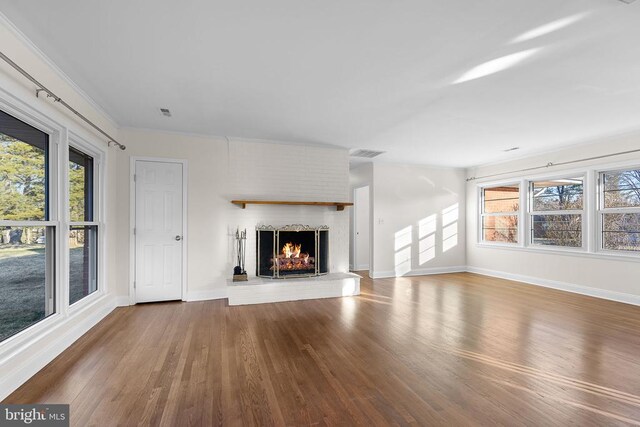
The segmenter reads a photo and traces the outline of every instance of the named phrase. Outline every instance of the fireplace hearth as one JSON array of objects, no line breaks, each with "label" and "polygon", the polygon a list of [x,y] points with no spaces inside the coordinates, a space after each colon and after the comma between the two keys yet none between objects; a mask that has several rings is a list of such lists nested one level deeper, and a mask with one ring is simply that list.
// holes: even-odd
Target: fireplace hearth
[{"label": "fireplace hearth", "polygon": [[260,226],[256,228],[257,237],[256,276],[273,278],[302,277],[307,277],[323,275],[328,273],[328,258],[329,228],[325,226],[315,227],[296,224],[282,227]]}]

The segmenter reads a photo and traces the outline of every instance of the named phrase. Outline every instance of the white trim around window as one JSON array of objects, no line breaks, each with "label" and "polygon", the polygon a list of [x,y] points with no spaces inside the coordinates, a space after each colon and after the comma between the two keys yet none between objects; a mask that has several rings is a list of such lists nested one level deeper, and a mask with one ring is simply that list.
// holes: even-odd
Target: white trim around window
[{"label": "white trim around window", "polygon": [[[66,300],[69,312],[75,312],[106,294],[106,272],[105,268],[106,258],[104,224],[105,207],[104,176],[106,152],[104,148],[84,138],[73,132],[69,132],[69,142],[65,151],[66,155],[65,166],[70,162],[68,156],[70,146],[93,158],[93,220],[77,222],[70,219],[69,192],[68,184],[69,180],[69,169],[65,167],[66,203],[65,218],[67,222],[65,229],[66,236],[65,241],[67,245],[66,256],[70,257],[69,244],[70,226],[97,226],[97,290],[69,305],[69,294],[70,288],[69,277],[70,269],[65,270],[67,274],[66,281]],[[69,266],[69,259],[67,259],[65,264]]]},{"label": "white trim around window", "polygon": [[[511,181],[503,181],[495,182],[485,185],[480,185],[478,188],[478,236],[478,242],[492,246],[513,247],[521,246],[523,241],[522,226],[523,217],[521,211],[523,201],[522,194],[522,183],[518,181],[509,180]],[[518,199],[519,209],[514,211],[509,211],[485,212],[485,190],[490,188],[499,187],[513,187],[518,185]],[[511,242],[485,240],[485,236],[484,219],[491,217],[507,217],[512,216],[517,217],[517,242],[509,243]]]},{"label": "white trim around window", "polygon": [[606,168],[601,168],[596,171],[597,187],[598,187],[595,220],[595,240],[597,244],[596,248],[600,253],[609,255],[638,258],[640,261],[640,251],[633,251],[606,249],[604,243],[604,217],[608,214],[633,214],[640,215],[640,206],[636,206],[607,208],[605,205],[605,184],[604,177],[606,173],[624,172],[625,171],[640,170],[640,163],[636,163],[632,165],[626,165],[622,167]]},{"label": "white trim around window", "polygon": [[[587,247],[587,233],[585,233],[586,215],[586,173],[576,174],[564,174],[525,180],[526,186],[525,196],[527,197],[526,236],[524,241],[526,246],[544,249],[548,248],[566,250],[584,251]],[[582,185],[582,209],[557,209],[535,210],[535,203],[534,184],[546,181],[558,181],[574,179],[575,178],[581,179]],[[534,220],[536,216],[560,216],[565,215],[580,216],[580,246],[548,245],[541,244],[534,241]]]},{"label": "white trim around window", "polygon": [[[48,179],[49,217],[47,221],[0,221],[0,226],[43,226],[52,227],[55,231],[53,281],[54,279],[54,313],[38,322],[0,342],[0,364],[10,359],[12,355],[37,342],[43,337],[62,326],[70,316],[83,312],[104,297],[107,291],[105,273],[106,251],[104,205],[105,196],[104,173],[106,166],[106,146],[97,138],[83,129],[79,125],[77,134],[56,118],[58,113],[48,114],[42,111],[49,111],[46,105],[41,106],[31,99],[25,102],[5,89],[0,88],[0,110],[49,135],[49,162]],[[93,156],[97,166],[94,172],[94,195],[96,202],[94,221],[100,225],[98,247],[99,260],[98,273],[98,291],[70,306],[68,296],[69,257],[68,228],[74,224],[69,221],[68,183],[68,153],[69,145],[80,148]]]},{"label": "white trim around window", "polygon": [[[540,253],[549,253],[570,256],[575,256],[604,259],[635,261],[640,262],[640,252],[605,250],[602,244],[602,188],[601,175],[606,172],[640,169],[640,161],[634,160],[560,171],[553,173],[537,174],[517,179],[505,179],[497,181],[485,181],[477,184],[477,246],[481,247]],[[554,211],[565,213],[582,214],[582,247],[543,246],[532,243],[531,228],[531,183],[535,181],[558,179],[583,176],[583,210],[567,211]],[[520,183],[520,192],[521,200],[519,212],[519,242],[513,244],[484,241],[482,221],[483,213],[483,189],[503,185],[512,185]],[[640,213],[640,207],[621,209],[626,213]],[[614,212],[611,208],[606,212]]]}]

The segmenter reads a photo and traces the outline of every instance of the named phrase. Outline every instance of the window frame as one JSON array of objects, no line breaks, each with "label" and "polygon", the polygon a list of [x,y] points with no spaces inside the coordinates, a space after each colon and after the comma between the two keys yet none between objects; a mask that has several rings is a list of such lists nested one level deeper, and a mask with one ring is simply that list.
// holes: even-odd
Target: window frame
[{"label": "window frame", "polygon": [[[553,175],[543,175],[523,180],[526,184],[527,189],[526,194],[527,199],[526,208],[527,213],[525,246],[537,249],[544,250],[574,251],[585,252],[588,248],[588,224],[587,207],[589,204],[588,197],[589,187],[588,173],[584,171],[572,174],[569,170],[569,173],[561,173]],[[582,210],[572,209],[564,210],[534,211],[534,195],[533,186],[535,182],[548,180],[571,179],[570,176],[578,178],[582,178]],[[581,246],[577,247],[572,246],[546,245],[539,244],[534,242],[533,231],[533,220],[536,215],[581,215]]]},{"label": "window frame", "polygon": [[[582,167],[562,169],[554,173],[544,172],[527,175],[519,175],[513,174],[511,178],[491,180],[480,180],[475,183],[477,199],[475,200],[476,208],[476,240],[475,245],[480,248],[508,250],[545,254],[553,254],[586,258],[615,260],[631,262],[640,262],[640,254],[627,251],[602,250],[600,214],[600,201],[601,173],[622,170],[636,169],[640,168],[640,159],[633,159],[629,158],[614,162],[600,163],[592,162]],[[519,182],[526,186],[528,181],[533,181],[570,176],[571,175],[578,176],[583,174],[585,178],[584,197],[583,240],[586,239],[585,249],[567,247],[531,245],[528,241],[526,230],[530,229],[529,216],[522,206],[528,205],[528,195],[521,191],[521,211],[525,214],[521,221],[524,233],[524,239],[520,245],[494,243],[482,241],[482,232],[480,212],[482,199],[482,188]]]},{"label": "window frame", "polygon": [[[106,151],[73,131],[69,131],[68,143],[66,145],[64,164],[64,171],[65,203],[65,225],[64,234],[65,258],[64,262],[67,267],[65,271],[65,303],[67,307],[67,312],[72,313],[79,310],[99,299],[107,293],[106,282],[106,272],[104,267],[106,262],[105,250],[106,246],[104,228],[104,197],[105,197],[103,180],[104,162]],[[97,290],[69,305],[70,283],[70,250],[69,246],[70,226],[84,226],[97,226],[97,270],[96,274]],[[93,158],[93,181],[92,185],[93,195],[93,221],[71,221],[70,210],[69,159],[69,148],[77,150]]]},{"label": "window frame", "polygon": [[[107,147],[97,136],[55,111],[42,106],[40,101],[36,99],[16,97],[0,86],[0,110],[49,135],[48,160],[48,221],[14,221],[0,220],[0,226],[52,226],[54,238],[52,256],[55,257],[51,266],[54,287],[53,292],[55,313],[5,339],[0,342],[0,359],[7,359],[43,338],[55,333],[65,333],[59,329],[71,318],[85,315],[90,308],[107,301],[109,288],[106,279],[106,226],[105,207],[106,187],[104,181],[104,174],[108,166]],[[94,222],[98,222],[98,290],[70,306],[68,298],[69,293],[68,278],[69,274],[68,241],[69,232],[68,167],[68,152],[70,145],[94,157]]]},{"label": "window frame", "polygon": [[43,221],[28,221],[0,220],[0,226],[22,227],[31,226],[50,227],[53,231],[54,241],[51,252],[45,256],[51,257],[51,262],[47,262],[47,275],[51,278],[52,282],[49,288],[49,310],[53,310],[52,314],[7,338],[0,342],[0,359],[5,353],[5,348],[7,354],[13,349],[21,346],[30,340],[44,333],[62,321],[66,314],[66,307],[62,298],[64,290],[61,268],[59,268],[63,249],[62,244],[61,208],[60,189],[61,179],[59,167],[61,147],[66,136],[66,129],[59,124],[37,111],[29,111],[15,107],[12,103],[7,102],[0,92],[0,110],[9,115],[49,135],[47,158],[48,165],[47,172],[47,201],[45,205],[47,219]]},{"label": "window frame", "polygon": [[[523,246],[522,223],[522,202],[523,204],[522,184],[521,180],[508,180],[506,181],[492,182],[478,185],[478,241],[480,245],[492,246],[510,248]],[[519,197],[519,209],[511,214],[511,212],[489,213],[484,213],[485,204],[484,193],[486,188],[490,188],[504,186],[513,186],[518,185]],[[513,243],[484,240],[484,218],[491,216],[516,216],[518,221],[517,230],[517,242]]]},{"label": "window frame", "polygon": [[640,170],[640,163],[637,163],[623,164],[614,167],[604,168],[598,168],[597,172],[597,199],[594,231],[595,231],[596,252],[601,254],[610,256],[636,259],[640,260],[640,251],[630,251],[607,249],[604,246],[603,232],[604,232],[604,214],[627,213],[640,213],[640,206],[636,207],[605,208],[605,189],[604,174],[614,172],[619,172],[631,170]]}]

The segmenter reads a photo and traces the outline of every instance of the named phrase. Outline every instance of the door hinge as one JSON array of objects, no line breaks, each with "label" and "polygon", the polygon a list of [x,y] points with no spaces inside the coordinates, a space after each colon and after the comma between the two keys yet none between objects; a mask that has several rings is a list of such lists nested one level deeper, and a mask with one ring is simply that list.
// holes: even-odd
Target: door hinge
[{"label": "door hinge", "polygon": [[133,179],[135,183],[137,180],[137,174],[134,174]]},{"label": "door hinge", "polygon": [[134,227],[133,232],[133,233],[135,236],[137,231],[135,230],[137,230],[136,227]]},{"label": "door hinge", "polygon": [[136,281],[134,281],[133,284],[134,289],[136,289]]}]

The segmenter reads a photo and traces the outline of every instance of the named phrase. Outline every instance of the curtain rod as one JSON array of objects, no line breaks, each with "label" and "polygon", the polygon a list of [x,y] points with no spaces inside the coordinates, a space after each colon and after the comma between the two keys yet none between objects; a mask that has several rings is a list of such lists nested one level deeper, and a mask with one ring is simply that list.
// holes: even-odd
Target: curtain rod
[{"label": "curtain rod", "polygon": [[4,53],[0,51],[0,58],[2,59],[22,75],[37,86],[36,93],[36,97],[39,97],[40,92],[45,92],[47,96],[53,98],[55,103],[56,102],[61,104],[94,129],[106,137],[108,145],[114,144],[122,150],[126,150],[126,146],[120,143],[83,115],[72,107],[37,80],[26,71],[10,59]]},{"label": "curtain rod", "polygon": [[482,179],[495,177],[517,173],[538,170],[552,167],[584,162],[594,160],[629,154],[636,153],[640,152],[640,149],[635,149],[626,151],[597,156],[573,160],[555,163],[550,162],[545,165],[521,169],[507,172],[503,172],[499,173],[476,177],[471,177],[466,179],[467,182]]}]

